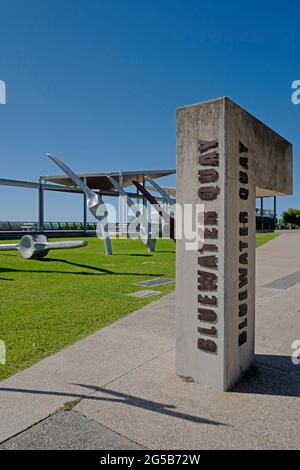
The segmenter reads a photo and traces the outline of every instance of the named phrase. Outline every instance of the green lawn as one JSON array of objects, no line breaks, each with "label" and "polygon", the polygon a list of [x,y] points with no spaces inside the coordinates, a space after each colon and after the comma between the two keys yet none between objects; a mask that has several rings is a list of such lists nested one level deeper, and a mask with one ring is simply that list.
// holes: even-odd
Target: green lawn
[{"label": "green lawn", "polygon": [[[161,296],[150,297],[146,299],[130,298],[127,293],[145,289],[133,283],[157,277],[175,277],[175,244],[169,240],[158,240],[157,251],[150,255],[140,240],[112,240],[114,254],[110,257],[105,256],[102,242],[95,238],[88,238],[88,247],[72,250],[51,251],[42,261],[22,259],[17,252],[0,252],[0,290],[1,298],[0,321],[0,339],[5,341],[7,351],[6,366],[0,364],[0,380],[20,370],[87,335],[154,300],[158,300]],[[154,288],[163,295],[174,290],[174,282]],[[153,260],[157,264],[143,264]],[[105,266],[105,264],[115,264],[115,266]]]},{"label": "green lawn", "polygon": [[[176,287],[174,283],[154,287],[161,295],[144,299],[131,298],[126,294],[145,288],[134,285],[135,282],[158,277],[175,277],[175,244],[169,240],[158,240],[157,251],[150,255],[140,240],[112,240],[114,256],[108,257],[104,254],[103,243],[96,238],[88,238],[88,247],[75,250],[52,251],[42,261],[22,259],[17,252],[0,252],[0,290],[1,298],[0,321],[0,340],[5,340],[7,351],[6,365],[0,365],[0,380],[5,378],[49,355],[128,314],[172,291]],[[274,237],[274,234],[263,233],[257,236],[258,246]],[[104,266],[112,263],[116,266]],[[148,264],[149,260],[156,264]]]},{"label": "green lawn", "polygon": [[256,236],[256,246],[257,248],[261,246],[267,242],[279,236],[279,234],[274,232],[268,232],[264,233],[257,233]]}]

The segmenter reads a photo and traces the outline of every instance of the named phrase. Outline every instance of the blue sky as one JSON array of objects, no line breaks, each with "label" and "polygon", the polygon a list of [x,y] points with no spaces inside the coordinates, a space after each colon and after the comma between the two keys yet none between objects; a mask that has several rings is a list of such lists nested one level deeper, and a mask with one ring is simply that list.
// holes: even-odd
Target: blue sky
[{"label": "blue sky", "polygon": [[[291,82],[300,78],[299,61],[299,13],[294,2],[254,1],[244,3],[231,1],[159,0],[146,1],[126,0],[42,0],[1,0],[0,59],[0,79],[7,83],[7,104],[0,107],[1,136],[0,145],[1,177],[36,180],[41,175],[57,173],[56,168],[45,157],[46,152],[51,152],[62,158],[77,172],[149,168],[169,168],[175,166],[175,111],[177,107],[225,95],[232,99],[269,125],[294,144],[294,196],[278,198],[278,211],[288,207],[300,207],[300,193],[298,188],[300,136],[300,105],[296,106],[291,103]],[[37,219],[35,194],[31,191],[0,188],[0,219]],[[82,202],[77,196],[46,195],[46,220],[80,219]]]}]

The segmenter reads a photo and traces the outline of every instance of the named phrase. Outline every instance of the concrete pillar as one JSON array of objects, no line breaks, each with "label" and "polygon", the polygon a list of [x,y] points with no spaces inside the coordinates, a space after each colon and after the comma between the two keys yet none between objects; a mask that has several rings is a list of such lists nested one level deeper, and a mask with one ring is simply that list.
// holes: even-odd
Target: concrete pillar
[{"label": "concrete pillar", "polygon": [[[274,191],[291,192],[291,145],[245,111],[226,98],[222,98],[179,109],[177,113],[177,203],[183,208],[183,204],[190,204],[194,215],[198,204],[204,204],[204,223],[203,227],[204,243],[199,243],[195,250],[188,250],[186,235],[177,240],[176,317],[177,331],[176,362],[177,374],[182,377],[223,390],[229,390],[253,362],[254,351],[255,297],[255,271],[256,185]],[[285,167],[286,180],[282,182],[280,172]],[[266,163],[268,159],[274,170],[270,179],[270,169]]]}]

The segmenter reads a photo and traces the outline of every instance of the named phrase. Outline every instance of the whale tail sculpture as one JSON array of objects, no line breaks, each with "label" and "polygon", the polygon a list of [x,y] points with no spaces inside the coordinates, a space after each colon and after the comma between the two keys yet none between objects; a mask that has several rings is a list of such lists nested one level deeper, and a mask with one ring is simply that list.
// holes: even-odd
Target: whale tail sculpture
[{"label": "whale tail sculpture", "polygon": [[21,239],[19,243],[15,244],[0,244],[0,251],[17,250],[24,259],[39,259],[44,257],[48,254],[50,250],[57,249],[65,249],[78,248],[83,247],[87,245],[87,241],[72,241],[52,242],[48,242],[47,236],[40,234],[35,235],[24,235]]},{"label": "whale tail sculpture", "polygon": [[150,232],[147,220],[142,216],[138,207],[133,201],[127,194],[119,183],[112,177],[108,175],[107,177],[112,184],[115,188],[122,196],[126,197],[127,204],[129,208],[134,212],[135,218],[139,220],[140,226],[140,237],[144,244],[147,245],[149,251],[154,252],[156,244],[156,234]]},{"label": "whale tail sculpture", "polygon": [[48,158],[50,159],[67,174],[74,183],[78,187],[84,192],[87,198],[87,206],[89,210],[95,218],[99,221],[104,242],[105,246],[105,250],[107,255],[111,255],[112,251],[111,242],[109,237],[108,222],[107,218],[108,212],[106,207],[101,196],[93,191],[83,182],[81,178],[77,175],[64,163],[59,159],[53,155],[47,154]]}]

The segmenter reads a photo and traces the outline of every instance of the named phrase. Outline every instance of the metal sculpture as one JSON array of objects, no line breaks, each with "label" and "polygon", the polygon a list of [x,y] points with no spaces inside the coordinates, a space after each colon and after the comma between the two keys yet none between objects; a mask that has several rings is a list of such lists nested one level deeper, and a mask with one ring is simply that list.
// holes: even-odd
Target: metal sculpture
[{"label": "metal sculpture", "polygon": [[159,215],[165,222],[170,224],[170,238],[175,242],[176,242],[175,237],[175,219],[171,216],[161,207],[156,198],[145,189],[138,181],[134,180],[132,182],[136,187],[145,197],[150,203],[157,211]]},{"label": "metal sculpture", "polygon": [[24,235],[21,239],[19,243],[15,244],[0,244],[0,251],[4,251],[17,250],[24,259],[39,259],[44,257],[48,254],[50,250],[57,249],[65,249],[78,248],[83,247],[87,245],[87,241],[71,241],[53,242],[49,242],[46,236],[42,234],[38,234],[36,235]]},{"label": "metal sculpture", "polygon": [[107,218],[108,212],[105,204],[100,194],[97,194],[93,191],[83,182],[81,178],[77,175],[66,165],[62,161],[55,157],[49,154],[46,155],[67,174],[71,179],[85,194],[87,198],[87,206],[89,210],[92,214],[99,222],[105,247],[106,255],[112,255],[112,250],[111,241],[109,237],[108,222]]},{"label": "metal sculpture", "polygon": [[144,179],[149,182],[152,187],[161,195],[165,202],[172,206],[175,202],[175,201],[165,190],[149,177],[145,176],[145,178]]},{"label": "metal sculpture", "polygon": [[149,226],[147,220],[142,216],[140,211],[136,204],[133,201],[127,194],[119,183],[111,176],[106,176],[113,185],[120,195],[126,197],[126,201],[128,206],[133,212],[136,218],[140,224],[140,237],[144,244],[148,247],[149,251],[154,252],[156,243],[156,235],[149,230]]}]

